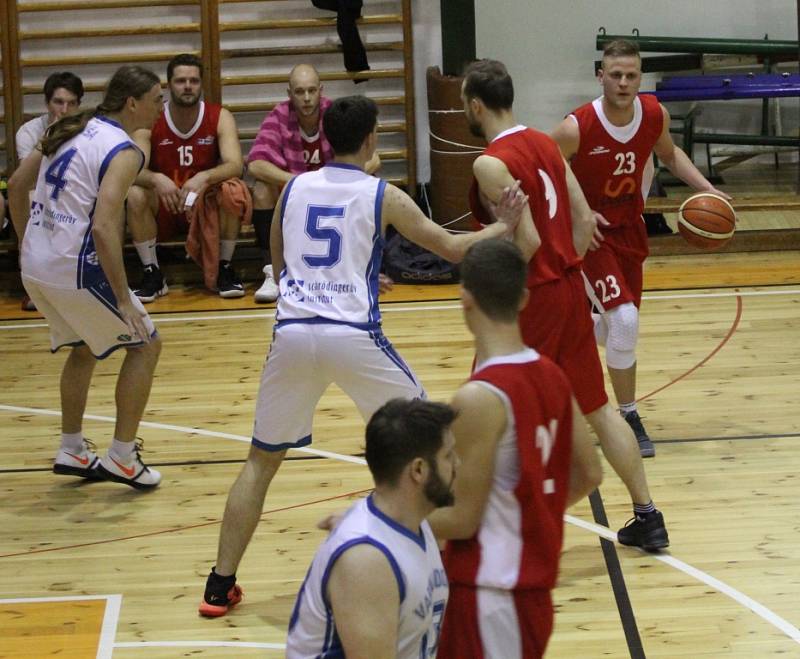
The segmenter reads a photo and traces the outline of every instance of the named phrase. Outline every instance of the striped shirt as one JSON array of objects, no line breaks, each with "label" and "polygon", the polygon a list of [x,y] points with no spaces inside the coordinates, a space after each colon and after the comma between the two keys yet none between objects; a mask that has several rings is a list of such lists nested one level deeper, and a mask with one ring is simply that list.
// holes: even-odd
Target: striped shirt
[{"label": "striped shirt", "polygon": [[[304,146],[297,114],[289,100],[278,104],[265,118],[248,155],[247,164],[257,160],[264,160],[291,174],[299,174],[310,170],[303,157]],[[320,113],[319,128],[321,159],[323,164],[332,160],[334,156],[333,151],[324,133],[322,125],[322,115],[332,103],[329,99],[320,96]]]}]

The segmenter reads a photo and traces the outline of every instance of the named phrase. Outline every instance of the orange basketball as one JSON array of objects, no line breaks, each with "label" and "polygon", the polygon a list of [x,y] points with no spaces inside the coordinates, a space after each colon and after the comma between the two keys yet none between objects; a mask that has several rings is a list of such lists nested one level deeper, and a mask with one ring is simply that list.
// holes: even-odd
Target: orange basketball
[{"label": "orange basketball", "polygon": [[734,209],[728,201],[717,195],[710,193],[698,193],[688,198],[681,206],[678,212],[678,227],[681,234],[688,243],[700,249],[708,251],[718,249],[728,243],[733,236],[735,229],[736,218]]}]

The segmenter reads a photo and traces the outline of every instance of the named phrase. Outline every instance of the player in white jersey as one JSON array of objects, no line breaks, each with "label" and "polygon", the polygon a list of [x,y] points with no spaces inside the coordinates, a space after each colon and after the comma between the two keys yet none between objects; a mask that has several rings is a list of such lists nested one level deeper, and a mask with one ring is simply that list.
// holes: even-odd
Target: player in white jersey
[{"label": "player in white jersey", "polygon": [[311,659],[317,657],[368,657],[372,659],[423,659],[436,656],[438,637],[448,597],[448,584],[435,538],[425,517],[436,508],[453,505],[452,485],[457,464],[452,433],[449,428],[455,416],[448,405],[417,400],[395,399],[385,404],[373,416],[366,429],[366,459],[376,485],[374,493],[352,506],[317,552],[298,595],[289,624],[286,658],[291,659]]},{"label": "player in white jersey", "polygon": [[209,575],[200,614],[219,617],[241,599],[241,589],[235,585],[235,572],[260,517],[267,489],[289,448],[310,445],[313,409],[327,387],[334,381],[353,399],[365,420],[391,397],[423,398],[424,389],[381,331],[377,294],[381,256],[386,227],[391,224],[406,238],[452,261],[460,261],[469,246],[481,239],[504,236],[513,231],[527,197],[518,193],[518,186],[508,189],[496,211],[499,221],[474,234],[452,235],[425,217],[412,200],[398,188],[363,172],[376,147],[377,105],[363,96],[338,98],[324,114],[323,126],[336,158],[319,171],[300,174],[285,187],[279,198],[271,231],[271,252],[280,290],[274,338],[261,380],[251,450],[242,471],[229,493],[220,535],[216,566]]},{"label": "player in white jersey", "polygon": [[[151,127],[163,105],[159,79],[153,72],[135,65],[120,68],[109,81],[102,104],[95,109],[60,119],[47,131],[38,149],[25,159],[10,181],[9,191],[15,228],[22,239],[20,260],[22,277],[26,290],[50,325],[52,352],[62,347],[72,348],[61,375],[62,442],[53,467],[54,473],[113,480],[141,489],[156,487],[162,477],[142,463],[135,437],[149,393],[161,346],[150,318],[128,288],[122,257],[125,195],[143,163],[143,155],[129,137],[134,130]],[[117,414],[114,438],[106,456],[99,459],[82,433],[82,421],[95,362],[121,347],[128,351],[119,374],[116,393]],[[28,195],[35,182],[36,186],[31,203]]]}]

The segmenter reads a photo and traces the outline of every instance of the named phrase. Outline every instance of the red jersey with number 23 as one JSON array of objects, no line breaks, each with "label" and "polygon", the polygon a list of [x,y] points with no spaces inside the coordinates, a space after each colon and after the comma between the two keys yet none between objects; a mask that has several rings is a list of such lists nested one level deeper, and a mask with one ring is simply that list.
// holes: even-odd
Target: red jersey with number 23
[{"label": "red jersey with number 23", "polygon": [[577,108],[570,116],[578,125],[580,137],[579,147],[571,162],[571,166],[591,209],[601,214],[610,222],[610,226],[600,230],[610,234],[616,229],[632,225],[642,229],[646,239],[642,218],[646,195],[642,181],[645,168],[663,128],[663,113],[658,101],[653,95],[645,94],[634,99],[634,116],[631,122],[625,126],[614,126],[604,115],[601,98]]},{"label": "red jersey with number 23", "polygon": [[170,105],[166,104],[164,110],[151,131],[151,153],[149,169],[166,175],[179,187],[196,174],[216,167],[220,161],[220,154],[217,136],[217,131],[221,106],[201,101],[198,119],[188,133],[182,133],[175,127],[170,115]]},{"label": "red jersey with number 23", "polygon": [[[567,270],[580,265],[580,259],[573,245],[571,214],[565,172],[566,166],[558,146],[549,136],[539,131],[519,125],[500,133],[489,145],[483,154],[497,158],[503,162],[513,178],[521,181],[521,190],[529,196],[529,206],[537,230],[541,239],[541,245],[536,251],[528,266],[527,284],[529,288],[562,278]],[[470,196],[470,207],[475,218],[484,224],[488,223],[488,216],[479,198],[477,181],[473,180]]]},{"label": "red jersey with number 23", "polygon": [[444,556],[445,569],[451,583],[508,590],[529,589],[552,589],[556,583],[564,525],[563,518],[568,493],[572,444],[572,394],[566,376],[554,362],[529,348],[518,353],[491,359],[479,365],[470,380],[488,387],[501,398],[507,411],[506,429],[498,444],[491,488],[479,529],[471,539],[448,541]]}]

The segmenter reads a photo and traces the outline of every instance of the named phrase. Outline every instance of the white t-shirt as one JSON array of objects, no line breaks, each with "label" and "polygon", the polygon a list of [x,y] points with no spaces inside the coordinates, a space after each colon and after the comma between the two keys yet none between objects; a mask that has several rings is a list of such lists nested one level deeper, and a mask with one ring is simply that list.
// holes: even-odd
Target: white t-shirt
[{"label": "white t-shirt", "polygon": [[43,136],[47,128],[50,124],[49,114],[48,113],[24,123],[16,133],[16,147],[18,159],[21,160],[31,153]]}]

